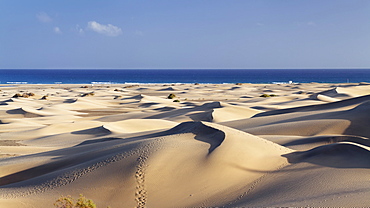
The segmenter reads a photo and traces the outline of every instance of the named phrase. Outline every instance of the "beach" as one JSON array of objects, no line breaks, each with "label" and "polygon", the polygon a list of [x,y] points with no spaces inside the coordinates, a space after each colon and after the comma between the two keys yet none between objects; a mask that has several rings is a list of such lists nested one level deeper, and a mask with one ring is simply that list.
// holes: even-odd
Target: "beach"
[{"label": "beach", "polygon": [[246,83],[226,84],[29,84],[0,84],[0,207],[12,208],[31,207],[51,207],[59,197],[69,195],[76,199],[81,194],[94,201],[98,207],[267,207],[370,207],[370,118],[370,83],[295,83],[275,84],[250,84]]}]

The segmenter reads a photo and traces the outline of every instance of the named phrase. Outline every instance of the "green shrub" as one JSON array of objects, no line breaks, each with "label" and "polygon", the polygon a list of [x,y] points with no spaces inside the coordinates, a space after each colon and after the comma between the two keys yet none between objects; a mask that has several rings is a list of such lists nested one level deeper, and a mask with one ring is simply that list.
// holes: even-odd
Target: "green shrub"
[{"label": "green shrub", "polygon": [[172,99],[176,97],[176,95],[174,94],[169,94],[167,98],[170,99]]},{"label": "green shrub", "polygon": [[96,204],[91,200],[90,199],[86,199],[81,193],[79,198],[78,198],[76,203],[74,203],[74,200],[70,195],[66,196],[61,196],[54,204],[55,207],[60,208],[96,208]]},{"label": "green shrub", "polygon": [[35,94],[31,92],[32,93],[24,93],[22,94],[18,93],[13,96],[13,98],[15,98],[22,97],[27,98],[31,96],[35,96]]},{"label": "green shrub", "polygon": [[91,93],[86,93],[79,95],[82,97],[90,96],[94,96],[95,95],[94,92],[89,92]]},{"label": "green shrub", "polygon": [[23,92],[22,97],[27,98],[31,97],[26,93],[24,93]]},{"label": "green shrub", "polygon": [[127,85],[129,86],[125,86],[124,88],[128,88],[139,87],[139,85]]},{"label": "green shrub", "polygon": [[15,98],[21,97],[23,96],[19,93],[17,93],[12,97]]},{"label": "green shrub", "polygon": [[172,102],[179,102],[181,101],[177,99]]},{"label": "green shrub", "polygon": [[270,94],[263,94],[259,97],[266,97],[264,98],[269,97],[274,97],[278,95],[272,94],[268,95]]}]

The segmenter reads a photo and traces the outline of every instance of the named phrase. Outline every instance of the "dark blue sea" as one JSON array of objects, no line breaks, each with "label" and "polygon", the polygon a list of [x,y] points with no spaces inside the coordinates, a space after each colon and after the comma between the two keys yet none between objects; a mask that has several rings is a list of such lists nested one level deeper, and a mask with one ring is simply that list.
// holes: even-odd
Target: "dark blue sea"
[{"label": "dark blue sea", "polygon": [[353,83],[364,82],[370,82],[370,69],[274,69],[257,69],[239,70],[231,69],[215,70],[207,69],[197,70],[193,69],[189,70],[184,69],[162,70],[112,70],[108,69],[90,70],[59,70],[55,69],[45,70],[47,69],[39,70],[32,69],[22,70],[18,70],[12,69],[10,70],[0,69],[0,84],[53,84],[57,83],[62,84],[95,84],[117,83],[121,84],[128,83],[212,83],[216,84],[225,83],[285,83],[291,81],[297,83],[308,83],[312,82],[325,83],[344,83],[349,82]]}]

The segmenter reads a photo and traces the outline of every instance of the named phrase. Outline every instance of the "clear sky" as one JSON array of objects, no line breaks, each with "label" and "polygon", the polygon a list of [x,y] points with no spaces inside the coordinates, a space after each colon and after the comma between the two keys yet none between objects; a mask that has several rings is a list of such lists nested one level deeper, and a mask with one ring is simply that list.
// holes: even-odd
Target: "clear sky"
[{"label": "clear sky", "polygon": [[64,69],[99,68],[124,69],[163,69],[190,68],[198,69],[209,68],[237,69],[280,68],[284,69],[297,68],[370,68],[370,0],[189,0],[0,0],[0,69],[50,69],[55,68]]}]

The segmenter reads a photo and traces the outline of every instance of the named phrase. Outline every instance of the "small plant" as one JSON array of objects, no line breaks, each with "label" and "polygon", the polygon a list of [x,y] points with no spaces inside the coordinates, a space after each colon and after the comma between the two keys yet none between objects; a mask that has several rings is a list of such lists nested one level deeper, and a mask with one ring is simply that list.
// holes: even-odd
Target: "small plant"
[{"label": "small plant", "polygon": [[128,88],[139,87],[139,85],[127,85],[129,86],[125,86],[124,88]]},{"label": "small plant", "polygon": [[27,98],[31,96],[34,96],[35,94],[31,92],[32,93],[27,93],[19,94],[21,93],[17,93],[12,97],[15,98],[22,97]]},{"label": "small plant", "polygon": [[40,99],[43,100],[47,100],[49,98],[47,97],[49,96],[45,95]]},{"label": "small plant", "polygon": [[172,102],[179,102],[181,101],[177,99]]},{"label": "small plant", "polygon": [[272,94],[268,95],[270,94],[263,94],[259,97],[266,97],[264,98],[269,97],[274,97],[278,95]]},{"label": "small plant", "polygon": [[177,96],[174,94],[169,94],[167,98],[169,99],[173,99]]},{"label": "small plant", "polygon": [[91,93],[87,93],[81,94],[81,97],[92,96],[96,95],[93,93],[95,92],[89,92]]},{"label": "small plant", "polygon": [[31,97],[26,93],[25,93],[21,95],[23,96],[21,97],[27,98]]},{"label": "small plant", "polygon": [[96,205],[92,200],[85,198],[81,193],[79,198],[78,198],[76,203],[74,203],[74,200],[70,195],[66,196],[61,196],[54,204],[55,207],[60,208],[96,208]]}]

